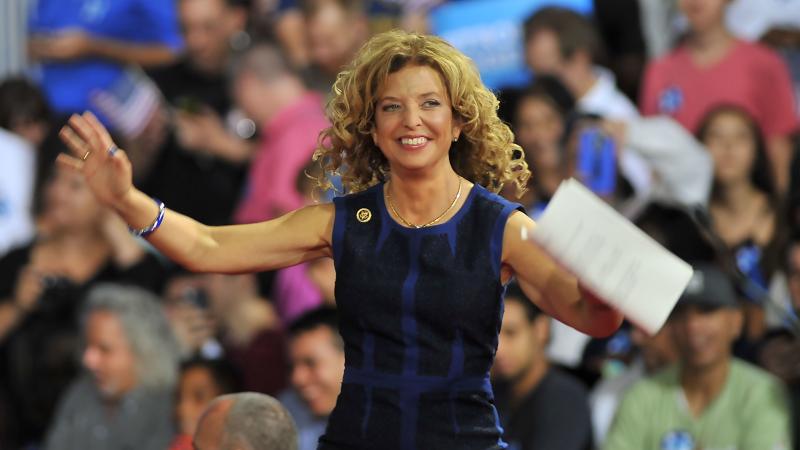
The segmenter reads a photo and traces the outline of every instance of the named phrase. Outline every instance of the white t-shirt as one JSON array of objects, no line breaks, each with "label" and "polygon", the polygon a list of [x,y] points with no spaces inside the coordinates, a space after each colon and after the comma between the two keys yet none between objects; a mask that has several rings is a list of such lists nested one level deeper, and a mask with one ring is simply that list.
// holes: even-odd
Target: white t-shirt
[{"label": "white t-shirt", "polygon": [[0,257],[16,246],[24,244],[32,239],[35,231],[32,211],[36,166],[36,156],[35,151],[28,142],[17,135],[0,128],[0,190]]},{"label": "white t-shirt", "polygon": [[743,39],[753,41],[757,40],[772,28],[791,28],[796,29],[800,28],[800,0],[734,0],[726,12],[726,25],[734,34]]}]

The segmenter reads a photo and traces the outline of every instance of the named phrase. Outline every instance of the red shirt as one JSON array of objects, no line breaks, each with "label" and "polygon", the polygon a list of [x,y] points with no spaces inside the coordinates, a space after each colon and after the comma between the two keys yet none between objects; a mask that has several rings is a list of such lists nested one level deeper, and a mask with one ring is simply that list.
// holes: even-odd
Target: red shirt
[{"label": "red shirt", "polygon": [[296,102],[279,112],[280,113],[262,128],[262,140],[250,167],[243,197],[234,215],[235,223],[252,223],[271,219],[304,205],[303,199],[296,189],[296,179],[300,172],[310,161],[316,147],[319,133],[329,125],[324,113],[323,99],[318,93],[308,93]]},{"label": "red shirt", "polygon": [[643,115],[667,115],[674,118],[690,131],[695,132],[708,112],[718,105],[729,104],[740,106],[751,114],[759,124],[767,137],[786,136],[795,130],[797,123],[794,92],[787,67],[776,53],[764,46],[743,41],[737,41],[725,57],[713,65],[703,67],[696,65],[685,45],[648,65],[644,80],[640,107]]}]

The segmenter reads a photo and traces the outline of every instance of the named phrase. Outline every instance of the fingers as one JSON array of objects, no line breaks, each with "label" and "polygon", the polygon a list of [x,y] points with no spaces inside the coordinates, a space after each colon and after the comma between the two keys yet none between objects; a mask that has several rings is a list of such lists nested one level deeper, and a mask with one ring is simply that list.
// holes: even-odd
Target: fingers
[{"label": "fingers", "polygon": [[[62,128],[59,135],[68,147],[73,155],[79,158],[85,163],[83,167],[96,167],[108,157],[114,155],[111,149],[117,149],[109,133],[96,116],[89,111],[85,111],[82,115],[73,114],[70,118],[67,125]],[[76,164],[70,164],[73,168]]]},{"label": "fingers", "polygon": [[89,124],[86,118],[80,115],[73,114],[70,118],[68,122],[69,127],[90,147],[88,150],[97,150],[101,144],[99,138],[93,128]]},{"label": "fingers", "polygon": [[[107,146],[97,128],[98,125],[107,138],[108,134],[92,114],[87,112],[82,115],[73,115],[69,120],[68,124],[71,129],[85,144],[83,147],[84,151],[83,154],[78,155],[85,163],[87,168],[95,167],[107,158],[106,151]],[[95,124],[91,123],[94,118]],[[110,136],[108,140],[110,143]]]},{"label": "fingers", "polygon": [[113,144],[113,140],[107,130],[102,124],[96,116],[90,111],[85,111],[83,116],[100,139],[101,142],[104,148],[107,149]]},{"label": "fingers", "polygon": [[90,150],[86,142],[82,139],[67,125],[62,128],[59,133],[59,137],[67,146],[74,156],[79,158],[84,156],[86,152]]},{"label": "fingers", "polygon": [[76,171],[80,172],[83,168],[83,164],[81,160],[72,156],[68,155],[64,153],[60,153],[57,157],[56,160],[59,165],[67,169]]}]

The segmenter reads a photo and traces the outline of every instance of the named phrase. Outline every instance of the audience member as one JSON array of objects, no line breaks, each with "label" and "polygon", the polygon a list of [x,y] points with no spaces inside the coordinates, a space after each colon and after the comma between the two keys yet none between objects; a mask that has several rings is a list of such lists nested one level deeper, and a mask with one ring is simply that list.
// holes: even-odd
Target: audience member
[{"label": "audience member", "polygon": [[598,115],[611,119],[630,119],[638,115],[634,104],[618,90],[614,76],[609,70],[597,65],[604,56],[604,46],[596,29],[589,19],[570,9],[557,7],[546,7],[538,10],[524,22],[525,56],[527,64],[537,75],[546,74],[557,76],[570,91],[577,102],[576,106],[579,111]]},{"label": "audience member", "polygon": [[307,0],[301,3],[303,15],[305,19],[310,65],[304,73],[308,87],[325,95],[329,94],[338,73],[354,56],[356,52],[369,38],[369,25],[363,0]]},{"label": "audience member", "polygon": [[793,153],[789,136],[796,130],[797,122],[794,92],[786,65],[774,52],[761,45],[740,40],[734,37],[725,26],[725,10],[730,0],[711,0],[703,1],[679,0],[678,5],[690,23],[690,33],[684,44],[666,56],[650,64],[646,70],[640,104],[643,115],[665,114],[672,116],[693,133],[697,131],[703,119],[711,109],[722,103],[736,105],[748,111],[766,135],[768,153],[779,192],[785,192],[789,185],[788,168]]},{"label": "audience member", "polygon": [[[709,208],[712,228],[730,252],[731,259],[736,261],[739,270],[761,289],[765,291],[769,288],[772,277],[780,265],[782,249],[785,245],[786,234],[778,196],[770,173],[763,136],[757,123],[743,108],[723,106],[715,109],[704,119],[699,128],[698,134],[714,160],[714,182]],[[763,305],[749,304],[746,308],[746,339],[756,341],[765,331]]]},{"label": "audience member", "polygon": [[231,362],[240,374],[243,389],[273,395],[283,390],[288,385],[286,344],[283,329],[272,305],[265,299],[259,296],[255,276],[251,274],[232,275],[210,274],[204,276],[209,310],[213,319],[217,323],[219,338],[225,358]]},{"label": "audience member", "polygon": [[239,112],[235,110],[230,94],[230,84],[228,73],[237,36],[244,32],[247,18],[247,11],[237,0],[179,0],[178,5],[178,16],[185,45],[184,55],[173,64],[148,72],[174,110],[176,134],[180,148],[190,152],[198,152],[234,162],[248,161],[251,155],[250,145],[237,134],[238,129],[246,126]]},{"label": "audience member", "polygon": [[172,118],[172,132],[159,143],[158,148],[142,149],[151,155],[147,165],[151,167],[141,181],[142,188],[150,194],[167,202],[178,211],[197,218],[204,223],[218,225],[230,223],[235,205],[240,195],[245,176],[246,166],[253,154],[254,144],[249,140],[256,128],[254,122],[237,109],[231,96],[231,83],[229,72],[237,36],[244,32],[247,16],[246,8],[236,0],[179,0],[177,4],[185,51],[184,55],[173,64],[148,71],[162,93],[167,104],[161,115]]},{"label": "audience member", "polygon": [[563,149],[563,140],[575,103],[571,94],[557,78],[547,75],[539,75],[531,86],[520,92],[516,99],[512,123],[517,143],[523,148],[529,168],[537,175],[530,178],[527,191],[521,199],[516,199],[510,191],[504,192],[505,196],[525,206],[531,216],[537,219],[560,184],[565,178],[565,161]]},{"label": "audience member", "polygon": [[29,56],[40,64],[41,85],[55,111],[61,114],[94,110],[103,121],[104,117],[89,101],[91,92],[97,89],[108,89],[124,74],[127,64],[148,67],[167,63],[173,60],[181,45],[174,3],[157,0],[77,0],[73,2],[64,2],[60,0],[40,0],[32,3],[29,27]]},{"label": "audience member", "polygon": [[48,450],[68,449],[99,450],[131,448],[146,450],[162,450],[167,448],[173,435],[172,419],[174,390],[178,369],[178,349],[156,297],[140,288],[104,285],[92,290],[87,299],[83,323],[86,346],[83,355],[83,363],[89,374],[75,380],[60,403],[58,412],[50,428],[44,448]]},{"label": "audience member", "polygon": [[550,331],[550,318],[541,312],[516,284],[510,284],[506,290],[505,307],[495,362],[492,371],[495,386],[496,404],[504,431],[504,439],[514,448],[525,450],[567,450],[571,449],[582,450],[591,448],[592,438],[591,422],[586,389],[580,382],[550,364],[544,354]]},{"label": "audience member", "polygon": [[784,387],[781,382],[761,369],[732,357],[731,346],[742,330],[743,317],[734,290],[727,276],[713,266],[697,266],[695,274],[670,319],[673,339],[679,355],[679,363],[635,384],[625,395],[603,448],[607,450],[658,448],[735,448],[745,450],[790,448],[790,427]]},{"label": "audience member", "polygon": [[25,79],[19,78],[10,78],[0,83],[0,146],[3,156],[3,163],[0,167],[0,258],[10,250],[31,240],[35,232],[33,213],[37,166],[37,153],[49,130],[50,115],[49,106],[38,88]]},{"label": "audience member", "polygon": [[206,409],[201,417],[193,441],[193,449],[198,450],[297,450],[297,432],[291,417],[283,406],[275,399],[260,393],[245,392],[217,397]]},{"label": "audience member", "polygon": [[195,358],[185,362],[182,366],[177,391],[177,398],[175,408],[175,418],[178,433],[168,450],[192,450],[192,439],[196,431],[201,414],[216,397],[238,391],[239,382],[238,377],[231,365],[224,360],[215,360]]},{"label": "audience member", "polygon": [[163,269],[159,261],[132,238],[123,222],[102,208],[91,193],[80,175],[62,168],[56,168],[45,189],[43,209],[41,217],[42,231],[35,240],[9,253],[0,260],[0,382],[10,395],[15,412],[15,430],[24,442],[40,439],[62,392],[79,369],[74,357],[79,345],[78,314],[85,292],[93,285],[101,281],[134,284],[158,291]]},{"label": "audience member", "polygon": [[307,90],[301,79],[290,67],[278,48],[265,44],[259,44],[246,51],[234,67],[234,94],[237,104],[262,127],[262,137],[248,175],[244,195],[234,216],[237,223],[250,223],[274,218],[303,205],[303,199],[297,191],[295,181],[297,175],[311,159],[320,133],[327,125],[321,96]]},{"label": "audience member", "polygon": [[659,332],[652,336],[648,336],[643,330],[635,327],[630,333],[631,339],[638,352],[636,359],[620,374],[612,378],[604,379],[593,388],[590,397],[590,401],[594,438],[594,442],[597,447],[602,445],[622,397],[628,389],[644,377],[654,374],[677,361],[677,351],[672,339],[669,321]]},{"label": "audience member", "polygon": [[292,324],[289,330],[289,351],[292,368],[291,379],[292,388],[282,394],[279,398],[289,411],[297,424],[299,445],[299,450],[316,450],[319,437],[324,433],[329,416],[334,407],[341,388],[344,371],[344,344],[339,332],[338,319],[336,309],[324,307],[305,314]]}]

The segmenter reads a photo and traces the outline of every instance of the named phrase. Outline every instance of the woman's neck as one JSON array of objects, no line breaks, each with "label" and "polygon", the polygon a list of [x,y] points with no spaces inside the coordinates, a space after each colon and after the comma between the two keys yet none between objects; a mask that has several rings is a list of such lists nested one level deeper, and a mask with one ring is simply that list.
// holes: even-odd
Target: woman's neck
[{"label": "woman's neck", "polygon": [[687,45],[694,58],[700,65],[712,64],[725,56],[730,48],[736,40],[723,24],[719,24],[704,30],[698,30],[693,32],[687,41]]},{"label": "woman's neck", "polygon": [[716,206],[734,214],[750,210],[754,201],[758,200],[760,196],[760,192],[746,180],[734,182],[719,186],[715,201]]},{"label": "woman's neck", "polygon": [[[404,219],[412,223],[425,223],[435,218],[452,205],[459,189],[459,184],[463,183],[458,174],[448,165],[446,170],[439,171],[435,175],[419,176],[408,176],[391,172],[386,194],[390,197],[391,202]],[[462,197],[466,186],[461,185]]]}]

